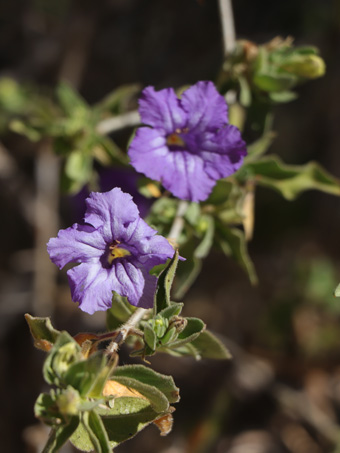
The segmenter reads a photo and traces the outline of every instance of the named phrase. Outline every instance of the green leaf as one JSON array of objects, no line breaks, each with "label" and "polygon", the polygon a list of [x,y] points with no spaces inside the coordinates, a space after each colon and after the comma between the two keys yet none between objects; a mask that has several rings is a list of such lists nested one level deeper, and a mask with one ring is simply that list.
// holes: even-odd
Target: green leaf
[{"label": "green leaf", "polygon": [[244,164],[251,162],[258,159],[258,157],[259,157],[267,151],[273,142],[276,136],[275,132],[271,131],[266,133],[265,133],[257,140],[247,147],[248,153],[244,160]]},{"label": "green leaf", "polygon": [[338,284],[338,285],[334,291],[334,296],[336,297],[340,297],[340,284]]},{"label": "green leaf", "polygon": [[96,110],[103,111],[108,110],[113,112],[120,113],[127,110],[128,106],[131,101],[131,99],[137,95],[141,88],[140,84],[128,84],[126,85],[122,85],[110,93],[95,106]]},{"label": "green leaf", "polygon": [[198,318],[184,318],[187,320],[187,324],[183,331],[179,333],[177,338],[174,342],[166,347],[176,348],[185,344],[191,342],[196,339],[205,328],[204,322]]},{"label": "green leaf", "polygon": [[131,388],[136,390],[150,401],[152,407],[157,413],[161,413],[166,412],[169,408],[169,402],[165,394],[154,385],[143,383],[139,380],[129,377],[123,376],[119,376],[115,375],[112,380],[114,380],[130,389]]},{"label": "green leaf", "polygon": [[298,98],[298,94],[292,91],[282,91],[280,92],[273,92],[269,93],[269,96],[272,101],[279,103],[283,103],[290,102]]},{"label": "green leaf", "polygon": [[286,91],[290,89],[295,85],[297,81],[297,77],[293,75],[283,74],[274,74],[256,73],[253,80],[255,85],[260,89],[264,91],[271,92],[275,92]]},{"label": "green leaf", "polygon": [[172,377],[165,375],[159,373],[143,365],[126,365],[124,366],[120,366],[116,368],[112,379],[116,379],[117,377],[121,377],[132,378],[140,382],[156,388],[164,394],[167,398],[170,403],[175,403],[179,401],[179,390],[176,386]]},{"label": "green leaf", "polygon": [[284,164],[277,156],[269,156],[256,162],[248,163],[245,167],[254,174],[258,184],[275,189],[284,197],[288,200],[293,200],[302,192],[310,189],[314,189],[335,195],[340,195],[340,181],[331,175],[317,163],[311,162],[301,166]]},{"label": "green leaf", "polygon": [[57,96],[60,103],[67,116],[71,117],[88,111],[89,110],[88,106],[84,100],[79,96],[79,94],[74,91],[68,83],[63,82],[58,85],[57,90]]},{"label": "green leaf", "polygon": [[83,421],[92,443],[97,453],[111,453],[112,451],[110,444],[109,438],[102,420],[100,416],[93,410],[92,411],[84,413],[82,422]]},{"label": "green leaf", "polygon": [[32,335],[34,340],[34,345],[39,349],[47,351],[52,347],[59,335],[60,331],[56,330],[52,325],[50,318],[46,317],[34,317],[27,313],[25,314],[25,318],[29,326]]},{"label": "green leaf", "polygon": [[100,352],[91,355],[88,359],[79,361],[69,366],[63,377],[64,382],[69,385],[78,390],[81,396],[86,396],[90,391],[96,382],[98,375],[106,365],[107,361],[106,357]]},{"label": "green leaf", "polygon": [[206,257],[209,253],[213,244],[215,228],[215,223],[213,217],[208,215],[203,215],[200,221],[204,222],[205,226],[205,232],[202,240],[194,252],[194,258],[202,259]]},{"label": "green leaf", "polygon": [[112,306],[106,313],[106,323],[108,331],[114,331],[127,321],[132,314],[135,310],[135,308],[129,304],[126,297],[123,297],[114,292],[113,291]]},{"label": "green leaf", "polygon": [[[212,191],[212,192],[209,197],[204,203],[207,204],[219,205],[220,204],[225,203],[229,196],[232,190],[233,186],[233,184],[229,181],[227,181],[223,179],[222,179],[218,181],[217,182]],[[248,147],[248,151],[249,153],[249,149]]]},{"label": "green leaf", "polygon": [[60,449],[70,438],[79,426],[79,416],[74,416],[70,418],[67,424],[59,426],[51,431],[48,441],[44,448],[42,453],[57,453]]},{"label": "green leaf", "polygon": [[53,347],[45,360],[43,367],[43,376],[47,383],[59,386],[65,384],[64,376],[70,366],[74,363],[82,359],[81,348],[77,343],[66,331],[62,331],[58,337]]},{"label": "green leaf", "polygon": [[222,250],[227,256],[231,256],[246,272],[252,284],[256,284],[258,280],[254,266],[248,254],[247,247],[247,241],[246,243],[244,232],[236,228],[229,228],[224,225],[220,223],[217,223],[218,236],[217,237],[218,242]]},{"label": "green leaf", "polygon": [[174,316],[178,316],[181,312],[184,305],[183,303],[178,303],[171,301],[170,304],[170,306],[160,311],[159,314],[161,316],[164,318],[169,319]]},{"label": "green leaf", "polygon": [[[115,398],[113,408],[108,410],[103,409],[96,411],[102,418],[103,423],[109,439],[111,448],[113,448],[122,442],[134,436],[140,431],[160,416],[152,408],[149,401],[141,398],[125,397]],[[81,421],[78,428],[70,439],[74,446],[82,451],[92,451],[94,447],[84,423]]]},{"label": "green leaf", "polygon": [[221,341],[213,334],[209,331],[205,330],[191,343],[196,349],[198,351],[201,358],[205,358],[221,360],[230,359],[231,355],[227,349]]},{"label": "green leaf", "polygon": [[144,337],[145,343],[149,346],[152,351],[155,351],[156,349],[156,341],[157,339],[156,334],[150,324],[146,323],[145,322],[144,329]]},{"label": "green leaf", "polygon": [[73,150],[67,158],[65,165],[65,173],[68,178],[77,182],[84,184],[88,182],[91,176],[92,168],[92,164],[93,160],[91,155],[83,150]]},{"label": "green leaf", "polygon": [[164,271],[160,275],[158,280],[157,287],[154,304],[154,315],[158,314],[162,310],[170,305],[170,290],[174,279],[179,257],[178,250],[176,250],[173,257]]}]

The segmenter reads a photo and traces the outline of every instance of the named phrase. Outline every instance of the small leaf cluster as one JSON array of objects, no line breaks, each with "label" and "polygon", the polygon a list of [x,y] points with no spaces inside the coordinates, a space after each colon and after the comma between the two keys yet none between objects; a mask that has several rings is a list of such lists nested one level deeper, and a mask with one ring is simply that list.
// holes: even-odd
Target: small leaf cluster
[{"label": "small leaf cluster", "polygon": [[36,318],[26,315],[36,346],[48,352],[43,368],[43,375],[46,382],[54,387],[50,392],[39,395],[35,405],[35,414],[39,419],[52,428],[48,442],[43,452],[57,452],[68,439],[79,449],[83,451],[111,452],[113,447],[133,436],[139,431],[152,422],[156,423],[160,420],[167,421],[168,431],[163,427],[161,432],[164,436],[171,428],[173,407],[169,404],[176,403],[179,399],[179,391],[171,377],[162,375],[142,365],[129,365],[116,367],[116,360],[95,348],[90,349],[88,345],[97,341],[100,337],[93,334],[80,334],[74,338],[64,331],[60,332],[54,329],[49,318]]},{"label": "small leaf cluster", "polygon": [[96,105],[90,106],[67,82],[59,83],[54,92],[46,89],[40,89],[30,86],[22,86],[13,79],[3,78],[0,82],[0,105],[3,111],[3,115],[0,124],[0,132],[5,132],[7,129],[27,137],[30,141],[37,142],[44,140],[49,140],[55,153],[62,157],[63,167],[61,186],[64,191],[74,193],[79,192],[86,183],[96,189],[98,176],[95,170],[95,162],[105,166],[122,165],[127,165],[127,156],[114,141],[100,132],[98,128],[99,122],[109,116],[118,115],[130,105],[139,90],[137,85],[123,86],[111,93]]},{"label": "small leaf cluster", "polygon": [[[188,355],[198,359],[204,358],[227,359],[231,357],[227,349],[217,337],[207,330],[203,321],[198,318],[181,316],[182,309],[184,304],[171,301],[170,292],[176,272],[179,258],[177,250],[175,254],[159,275],[153,310],[149,311],[140,325],[140,331],[131,331],[131,337],[129,343],[134,349],[131,355],[143,358],[154,355],[157,351],[177,356],[183,356]],[[116,327],[128,320],[133,310],[124,299],[115,295],[115,300],[119,303],[114,303],[107,313],[107,320],[108,328]]]},{"label": "small leaf cluster", "polygon": [[[169,433],[172,426],[172,413],[175,409],[170,405],[179,401],[179,391],[171,376],[162,375],[143,365],[133,365],[117,366],[118,356],[116,352],[108,353],[98,346],[105,341],[117,341],[127,321],[135,309],[122,298],[115,295],[112,308],[107,312],[107,322],[110,332],[102,334],[81,333],[72,338],[66,331],[60,332],[53,327],[49,318],[35,318],[28,314],[26,316],[36,348],[49,352],[43,366],[43,375],[46,382],[53,387],[50,392],[40,394],[35,405],[35,416],[51,428],[50,436],[43,452],[57,452],[68,439],[81,451],[111,452],[113,447],[132,437],[150,423],[157,424],[163,436]],[[161,272],[158,281],[153,310],[146,310],[146,315],[138,327],[129,329],[127,342],[133,347],[132,356],[138,356],[143,359],[158,352],[168,353],[176,356],[189,355],[199,358],[226,359],[231,357],[221,341],[210,332],[205,330],[205,324],[200,319],[180,317],[183,304],[170,301],[170,291],[174,279],[179,257],[177,251],[173,258]]]},{"label": "small leaf cluster", "polygon": [[318,49],[312,46],[294,46],[292,37],[284,39],[277,37],[269,42],[262,45],[258,45],[250,41],[244,40],[238,41],[234,51],[224,64],[220,82],[228,83],[230,79],[239,85],[241,104],[247,108],[251,105],[254,97],[268,103],[281,103],[293,101],[297,96],[293,89],[310,79],[314,79],[323,76],[325,72],[325,64],[323,60],[318,54]]}]

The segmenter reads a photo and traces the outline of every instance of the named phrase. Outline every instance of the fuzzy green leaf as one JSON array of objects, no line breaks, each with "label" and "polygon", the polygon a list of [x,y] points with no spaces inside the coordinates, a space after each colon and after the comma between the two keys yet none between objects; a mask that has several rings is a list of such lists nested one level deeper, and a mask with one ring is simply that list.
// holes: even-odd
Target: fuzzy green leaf
[{"label": "fuzzy green leaf", "polygon": [[[115,398],[113,408],[107,410],[103,409],[96,412],[102,417],[103,423],[109,439],[111,448],[113,448],[122,442],[134,436],[140,431],[160,416],[152,408],[149,401],[141,398],[127,397]],[[75,447],[82,451],[92,451],[94,447],[84,423],[81,421],[78,428],[70,439]]]},{"label": "fuzzy green leaf", "polygon": [[112,306],[106,313],[106,320],[107,330],[111,331],[115,330],[127,321],[134,311],[134,307],[129,304],[126,297],[123,297],[114,292],[112,300]]},{"label": "fuzzy green leaf", "polygon": [[230,359],[231,355],[228,350],[220,340],[213,334],[209,331],[205,330],[194,340],[190,343],[197,349],[201,358],[206,358],[218,360]]},{"label": "fuzzy green leaf", "polygon": [[154,385],[145,384],[138,380],[130,377],[122,376],[118,376],[113,376],[113,380],[131,389],[131,388],[136,390],[142,395],[146,397],[150,402],[153,409],[158,413],[162,413],[167,411],[169,407],[169,403],[167,397]]},{"label": "fuzzy green leaf", "polygon": [[52,430],[50,434],[49,438],[42,452],[43,453],[57,453],[60,449],[70,438],[79,426],[79,416],[74,416],[69,419],[68,423],[60,426]]},{"label": "fuzzy green leaf", "polygon": [[93,387],[97,380],[98,375],[106,365],[107,361],[105,357],[102,353],[98,352],[98,353],[91,355],[88,359],[79,361],[69,366],[67,370],[64,375],[64,382],[69,385],[78,390],[81,396],[86,396],[90,391]]},{"label": "fuzzy green leaf", "polygon": [[144,335],[145,343],[149,346],[152,351],[155,351],[156,349],[156,341],[157,339],[156,334],[154,330],[150,325],[151,324],[146,323],[144,326]]},{"label": "fuzzy green leaf", "polygon": [[158,281],[154,304],[154,315],[158,314],[162,310],[170,305],[170,292],[171,288],[175,275],[179,257],[178,250],[176,250],[173,257],[164,271],[160,275]]},{"label": "fuzzy green leaf", "polygon": [[101,417],[93,410],[92,411],[84,413],[83,418],[83,422],[89,435],[91,442],[95,448],[96,453],[111,453],[112,449],[111,448],[109,439]]},{"label": "fuzzy green leaf", "polygon": [[301,166],[284,164],[277,156],[269,156],[256,162],[253,162],[246,165],[247,169],[251,171],[255,176],[257,183],[264,186],[270,187],[278,191],[284,197],[288,200],[293,200],[302,192],[310,189],[314,189],[335,195],[340,195],[340,181],[331,175],[317,163],[311,162]]},{"label": "fuzzy green leaf", "polygon": [[176,386],[172,377],[165,375],[159,373],[143,365],[124,365],[116,368],[113,376],[111,377],[114,379],[121,377],[132,378],[140,382],[156,388],[164,394],[167,398],[170,403],[176,403],[179,399],[179,390]]},{"label": "fuzzy green leaf", "polygon": [[[50,318],[46,317],[34,317],[27,313],[25,314],[25,318],[29,326],[32,335],[34,339],[34,343],[37,348],[42,349],[46,351],[54,344],[60,333],[60,331],[56,330],[52,325]],[[49,342],[47,344],[43,342]]]}]

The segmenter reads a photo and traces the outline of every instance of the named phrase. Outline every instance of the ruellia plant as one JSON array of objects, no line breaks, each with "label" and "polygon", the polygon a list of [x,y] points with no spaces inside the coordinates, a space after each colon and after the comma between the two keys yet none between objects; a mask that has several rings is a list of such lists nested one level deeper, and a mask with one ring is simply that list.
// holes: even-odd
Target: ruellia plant
[{"label": "ruellia plant", "polygon": [[[237,42],[227,56],[215,81],[199,81],[191,86],[157,90],[153,87],[123,86],[110,93],[98,104],[91,106],[69,85],[60,82],[53,94],[19,84],[8,78],[0,79],[0,103],[4,112],[0,127],[22,134],[34,142],[47,138],[62,162],[61,187],[64,192],[75,194],[85,187],[88,192],[83,221],[61,230],[47,243],[47,251],[53,263],[62,269],[66,264],[71,298],[85,313],[106,312],[107,331],[103,333],[82,332],[74,336],[54,328],[50,318],[25,315],[36,346],[47,354],[43,367],[43,377],[52,390],[38,396],[34,409],[36,417],[52,429],[44,452],[56,452],[69,440],[81,451],[109,452],[153,422],[164,436],[172,430],[174,406],[179,400],[179,391],[172,377],[160,374],[149,365],[148,357],[160,353],[202,359],[226,360],[231,357],[225,346],[199,318],[181,316],[185,294],[201,271],[202,263],[213,247],[235,261],[246,271],[252,283],[257,281],[256,271],[247,251],[247,243],[253,235],[255,192],[258,185],[274,189],[290,201],[309,188],[340,196],[340,183],[316,162],[299,166],[286,164],[279,157],[267,153],[276,135],[271,126],[276,104],[296,99],[296,87],[325,73],[325,65],[316,48],[309,46],[294,46],[292,39],[276,38],[262,45],[245,40]],[[111,189],[105,192],[99,191],[101,171],[113,167],[119,172],[129,168],[136,173],[134,195],[138,192],[148,199],[147,215],[143,219],[135,199],[111,181]],[[125,150],[108,135],[121,127],[134,128]],[[120,348],[124,343],[131,349],[132,365],[121,365],[119,360]],[[128,110],[139,99],[139,111]]]}]

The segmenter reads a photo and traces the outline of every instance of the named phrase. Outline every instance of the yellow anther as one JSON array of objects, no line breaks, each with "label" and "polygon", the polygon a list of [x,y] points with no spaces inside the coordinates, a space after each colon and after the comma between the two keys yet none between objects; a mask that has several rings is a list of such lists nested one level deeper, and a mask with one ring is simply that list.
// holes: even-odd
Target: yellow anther
[{"label": "yellow anther", "polygon": [[108,260],[109,264],[112,264],[113,260],[117,258],[120,258],[131,255],[131,254],[128,250],[115,246],[117,247],[112,247],[110,250],[110,255],[109,253]]},{"label": "yellow anther", "polygon": [[179,146],[183,147],[185,146],[185,142],[184,141],[180,136],[175,133],[171,134],[167,137],[167,145],[171,146]]}]

